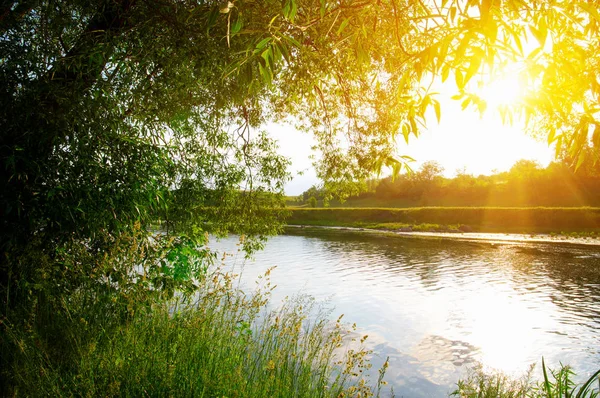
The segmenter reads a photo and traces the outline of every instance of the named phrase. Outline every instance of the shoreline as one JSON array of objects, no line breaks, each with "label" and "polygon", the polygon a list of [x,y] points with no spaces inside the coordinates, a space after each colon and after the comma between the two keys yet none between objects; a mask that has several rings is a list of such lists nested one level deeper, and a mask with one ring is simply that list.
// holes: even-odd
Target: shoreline
[{"label": "shoreline", "polygon": [[376,228],[337,226],[301,225],[286,225],[285,228],[296,229],[319,229],[358,232],[376,233],[402,237],[427,239],[425,238],[432,238],[463,241],[470,242],[484,242],[494,244],[521,243],[551,244],[589,246],[600,246],[600,239],[585,237],[574,237],[563,235],[539,234],[503,233],[497,232],[442,232],[402,231]]}]

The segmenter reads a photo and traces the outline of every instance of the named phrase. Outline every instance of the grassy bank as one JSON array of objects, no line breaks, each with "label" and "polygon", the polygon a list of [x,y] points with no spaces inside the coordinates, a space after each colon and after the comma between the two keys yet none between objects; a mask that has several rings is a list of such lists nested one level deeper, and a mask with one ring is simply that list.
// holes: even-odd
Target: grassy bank
[{"label": "grassy bank", "polygon": [[[199,294],[192,300],[153,301],[127,310],[128,316],[96,307],[87,307],[85,298],[95,294],[87,292],[81,302],[73,301],[67,304],[66,318],[57,313],[51,326],[57,328],[65,342],[60,352],[52,352],[33,330],[14,328],[3,320],[3,346],[13,345],[16,355],[10,369],[1,369],[12,374],[13,388],[7,396],[105,396],[250,397],[355,397],[394,396],[383,380],[387,363],[369,379],[368,374],[370,352],[362,345],[367,336],[356,338],[355,327],[344,326],[341,317],[333,322],[310,297],[299,297],[288,301],[279,309],[267,310],[270,293],[274,288],[269,281],[269,270],[261,279],[261,286],[251,295],[236,288],[235,276],[217,269],[200,282]],[[580,397],[597,397],[593,390],[597,382],[598,372],[580,387],[572,383],[573,374],[567,366],[554,372],[547,370],[546,380],[534,383],[529,376],[515,381],[497,373],[486,373],[478,368],[458,383],[454,395],[462,397],[565,397],[565,391],[582,391]]]},{"label": "grassy bank", "polygon": [[600,369],[579,385],[574,382],[575,372],[568,366],[562,366],[558,369],[554,370],[546,367],[543,358],[541,366],[543,377],[538,383],[531,380],[534,366],[530,367],[529,371],[520,378],[512,378],[498,372],[486,373],[480,365],[470,369],[469,374],[463,379],[458,381],[457,388],[451,395],[463,398],[521,398],[525,397],[534,398],[598,398],[600,391]]},{"label": "grassy bank", "polygon": [[545,233],[600,232],[600,208],[549,208],[541,207],[531,208],[479,207],[422,207],[415,208],[290,208],[290,215],[287,221],[289,225],[340,226],[387,229],[394,230],[404,228],[420,231],[442,230],[457,231],[490,232],[523,233]]},{"label": "grassy bank", "polygon": [[68,303],[70,317],[55,317],[52,327],[59,328],[65,343],[59,352],[49,350],[47,344],[31,330],[15,328],[4,321],[3,346],[12,345],[15,355],[11,368],[1,370],[11,374],[13,386],[10,396],[132,396],[231,397],[341,397],[378,395],[383,379],[370,380],[365,376],[370,352],[364,349],[362,342],[350,343],[349,335],[356,333],[340,321],[330,321],[311,298],[301,297],[289,301],[279,309],[270,311],[266,309],[272,287],[268,281],[268,273],[261,278],[261,286],[251,295],[236,288],[234,275],[217,270],[205,278],[193,301],[157,301],[130,309],[124,321],[115,319],[114,313],[81,307],[82,302]]}]

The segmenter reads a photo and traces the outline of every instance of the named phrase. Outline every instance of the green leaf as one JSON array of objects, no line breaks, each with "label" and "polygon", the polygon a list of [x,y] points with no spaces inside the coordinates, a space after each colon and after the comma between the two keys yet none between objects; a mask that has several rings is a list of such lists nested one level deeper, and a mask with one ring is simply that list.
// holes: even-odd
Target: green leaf
[{"label": "green leaf", "polygon": [[287,0],[284,5],[283,10],[282,8],[282,13],[285,18],[289,19],[289,15],[291,8],[291,1],[289,0]]},{"label": "green leaf", "polygon": [[544,388],[547,395],[549,398],[551,395],[551,385],[548,376],[545,364],[544,358],[542,356],[542,367],[544,379]]},{"label": "green leaf", "polygon": [[577,1],[576,5],[586,12],[593,18],[598,22],[600,22],[600,13],[598,12],[597,5],[581,1]]},{"label": "green leaf", "polygon": [[557,138],[556,135],[556,129],[552,128],[550,128],[548,133],[547,140],[548,145],[552,144],[555,140]]},{"label": "green leaf", "polygon": [[405,140],[406,144],[409,144],[410,128],[406,123],[403,123],[402,128],[402,133]]},{"label": "green leaf", "polygon": [[449,14],[451,22],[454,22],[456,16],[457,8],[455,7],[451,7],[449,10]]},{"label": "green leaf", "polygon": [[296,0],[290,0],[291,6],[290,15],[289,13],[289,18],[291,22],[294,22],[296,14],[297,14],[297,4]]},{"label": "green leaf", "polygon": [[561,154],[563,138],[562,134],[560,135],[558,135],[555,139],[556,142],[555,147],[555,158],[559,158],[560,154]]},{"label": "green leaf", "polygon": [[348,25],[350,22],[350,18],[345,18],[340,25],[337,31],[338,36],[340,34],[341,34]]},{"label": "green leaf", "polygon": [[465,76],[464,82],[465,86],[478,71],[482,60],[483,59],[477,56],[472,57],[472,58]]},{"label": "green leaf", "polygon": [[270,85],[272,81],[272,74],[270,68],[267,66],[263,66],[262,63],[259,63],[259,72],[261,76],[266,83]]},{"label": "green leaf", "polygon": [[414,117],[409,117],[409,121],[411,129],[411,132],[416,136],[418,136],[418,130],[416,122]]},{"label": "green leaf", "polygon": [[527,56],[528,61],[529,60],[535,60],[538,55],[542,53],[543,47],[539,47],[535,49]]},{"label": "green leaf", "polygon": [[302,46],[296,39],[291,36],[283,35],[282,38],[291,43],[295,46],[299,48]]},{"label": "green leaf", "polygon": [[577,171],[585,161],[587,157],[587,152],[582,150],[583,151],[579,151],[579,153],[577,157],[577,162],[575,167],[575,171]]},{"label": "green leaf", "polygon": [[268,68],[272,68],[273,66],[273,62],[272,64],[273,59],[273,55],[271,47],[267,47],[261,54],[261,56],[265,61],[266,65]]},{"label": "green leaf", "polygon": [[219,15],[219,8],[216,6],[212,8],[210,14],[209,12],[209,16],[207,26],[207,32],[214,26],[215,26],[217,19]]},{"label": "green leaf", "polygon": [[462,102],[461,107],[463,111],[468,107],[471,102],[471,97],[468,97]]},{"label": "green leaf", "polygon": [[238,17],[231,27],[230,31],[232,35],[238,33],[241,29],[243,25],[241,14],[238,14]]},{"label": "green leaf", "polygon": [[534,25],[529,25],[529,29],[540,45],[542,47],[544,46],[546,38],[546,35],[542,31],[537,29]]},{"label": "green leaf", "polygon": [[593,384],[600,376],[600,369],[594,373],[580,388],[578,393],[575,398],[582,398],[590,396],[591,397],[594,395],[590,394],[589,395],[589,390],[592,386],[592,382]]},{"label": "green leaf", "polygon": [[263,39],[256,45],[256,49],[259,50],[264,48],[272,39],[272,37],[268,37]]}]

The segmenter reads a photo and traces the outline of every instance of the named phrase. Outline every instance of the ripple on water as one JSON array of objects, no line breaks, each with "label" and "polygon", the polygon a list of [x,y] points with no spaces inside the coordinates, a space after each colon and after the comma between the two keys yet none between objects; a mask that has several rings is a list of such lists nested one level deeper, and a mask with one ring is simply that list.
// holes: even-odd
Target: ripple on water
[{"label": "ripple on water", "polygon": [[[540,362],[542,354],[549,365],[557,366],[560,361],[571,364],[582,376],[598,368],[600,352],[600,255],[595,248],[567,247],[545,243],[533,244],[440,241],[424,239],[390,237],[334,231],[273,237],[267,244],[265,250],[256,254],[256,262],[246,262],[239,256],[229,259],[238,267],[243,266],[245,282],[252,281],[270,266],[277,266],[271,277],[278,286],[274,294],[275,301],[301,291],[329,301],[335,308],[332,317],[344,312],[346,321],[360,325],[360,332],[373,337],[374,369],[390,356],[387,380],[393,385],[398,396],[446,396],[466,368],[479,360],[485,366],[516,374],[526,371],[530,363]],[[236,244],[234,238],[216,243],[218,249],[228,250]]]}]

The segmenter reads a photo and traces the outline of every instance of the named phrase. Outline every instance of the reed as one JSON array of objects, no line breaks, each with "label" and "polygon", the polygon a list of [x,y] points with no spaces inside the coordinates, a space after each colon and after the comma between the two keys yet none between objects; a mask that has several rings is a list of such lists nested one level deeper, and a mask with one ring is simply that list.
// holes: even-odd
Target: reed
[{"label": "reed", "polygon": [[486,372],[479,366],[472,368],[468,375],[457,383],[457,388],[451,395],[463,398],[582,398],[598,398],[600,389],[600,369],[593,374],[585,381],[579,385],[574,382],[575,372],[568,366],[562,365],[556,370],[548,368],[542,357],[542,369],[543,377],[541,381],[534,382],[532,376],[534,365],[529,370],[522,378],[514,379],[497,372]]},{"label": "reed", "polygon": [[25,331],[12,333],[15,344],[22,347],[22,357],[13,370],[17,375],[14,395],[35,396],[141,396],[248,397],[376,397],[385,383],[382,378],[385,368],[371,382],[368,375],[370,353],[363,345],[366,335],[358,342],[350,342],[356,332],[342,323],[342,317],[332,322],[326,312],[309,297],[298,297],[288,300],[276,310],[267,308],[272,288],[268,271],[260,280],[260,286],[251,295],[237,287],[235,275],[218,267],[202,279],[197,295],[138,307],[128,321],[107,331],[100,326],[85,339],[77,338],[78,332],[91,317],[103,315],[91,313],[62,325],[64,334],[70,336],[73,363],[62,366],[26,335]]}]

